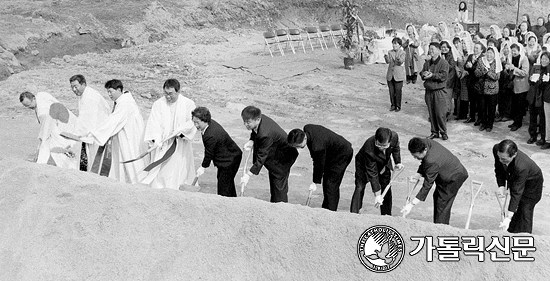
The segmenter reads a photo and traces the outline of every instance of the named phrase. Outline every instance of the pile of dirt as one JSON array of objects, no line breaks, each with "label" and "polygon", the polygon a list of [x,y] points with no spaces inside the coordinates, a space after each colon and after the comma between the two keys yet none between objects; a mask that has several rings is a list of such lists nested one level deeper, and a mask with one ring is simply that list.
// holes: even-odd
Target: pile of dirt
[{"label": "pile of dirt", "polygon": [[520,280],[528,273],[531,280],[549,280],[550,274],[546,268],[550,261],[550,238],[546,236],[535,236],[536,252],[528,254],[536,258],[535,262],[512,262],[504,264],[487,261],[478,263],[477,258],[462,256],[460,262],[440,262],[434,254],[435,262],[427,262],[425,249],[413,256],[407,254],[417,247],[408,237],[415,235],[453,236],[466,235],[493,236],[501,233],[486,231],[467,231],[445,226],[393,217],[385,217],[334,212],[291,204],[273,204],[251,198],[225,198],[213,195],[170,190],[154,190],[142,185],[126,185],[85,173],[66,170],[9,159],[0,159],[0,269],[0,280],[269,280],[363,280],[370,277],[383,277],[365,269],[357,257],[357,241],[363,231],[372,225],[388,225],[394,227],[405,238],[406,254],[401,265],[391,272],[383,275],[385,280],[440,280],[442,273],[448,279],[475,280]]}]

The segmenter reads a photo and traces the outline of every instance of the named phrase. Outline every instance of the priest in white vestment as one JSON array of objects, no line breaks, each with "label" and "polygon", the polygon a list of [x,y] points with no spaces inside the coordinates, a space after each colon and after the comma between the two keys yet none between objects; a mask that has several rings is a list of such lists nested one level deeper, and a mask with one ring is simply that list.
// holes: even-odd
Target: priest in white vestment
[{"label": "priest in white vestment", "polygon": [[[157,148],[151,153],[151,160],[150,171],[145,171],[140,177],[141,182],[149,185],[154,188],[162,188],[179,189],[180,185],[184,184],[191,185],[195,176],[195,171],[192,146],[191,140],[194,138],[197,131],[192,120],[191,112],[196,108],[195,103],[190,99],[185,97],[179,93],[180,85],[176,79],[168,79],[164,84],[163,88],[165,95],[153,103],[151,111],[146,127],[144,137],[144,141],[149,143],[151,147],[156,146]],[[167,160],[162,159],[174,144],[176,146],[175,151]]]},{"label": "priest in white vestment", "polygon": [[51,157],[56,166],[69,169],[77,169],[78,165],[78,158],[75,156],[78,155],[79,143],[65,138],[60,135],[61,132],[70,132],[74,130],[77,122],[76,116],[51,95],[45,92],[39,92],[35,94],[28,92],[23,92],[20,96],[20,101],[26,108],[34,109],[40,126],[38,151],[36,158],[36,162],[40,164],[47,164]]},{"label": "priest in white vestment", "polygon": [[114,110],[103,124],[99,125],[97,129],[93,130],[81,139],[89,143],[93,143],[101,146],[106,144],[109,139],[112,139],[112,159],[109,176],[120,182],[134,183],[138,183],[138,175],[145,167],[145,159],[143,158],[127,163],[122,162],[134,159],[141,155],[146,149],[146,144],[143,140],[144,126],[144,121],[137,104],[132,95],[129,91],[124,92],[123,85],[120,80],[113,79],[108,81],[105,85],[110,97],[114,102]]},{"label": "priest in white vestment", "polygon": [[[78,104],[78,109],[79,113],[78,118],[78,128],[77,135],[83,135],[91,131],[96,131],[100,125],[104,123],[111,112],[109,103],[106,100],[99,92],[87,85],[85,78],[81,75],[75,75],[70,78],[71,89],[79,99]],[[91,171],[99,146],[99,145],[93,143],[86,143],[86,152],[88,160],[88,166],[87,170]]]}]

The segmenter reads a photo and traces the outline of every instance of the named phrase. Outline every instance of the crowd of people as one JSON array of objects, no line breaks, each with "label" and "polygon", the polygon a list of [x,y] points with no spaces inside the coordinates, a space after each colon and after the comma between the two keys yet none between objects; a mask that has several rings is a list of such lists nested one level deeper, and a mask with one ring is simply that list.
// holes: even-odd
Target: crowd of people
[{"label": "crowd of people", "polygon": [[[385,54],[385,59],[388,64],[387,78],[391,104],[390,111],[397,111],[401,109],[402,88],[404,84],[416,83],[419,76],[423,80],[426,91],[425,97],[431,125],[431,138],[448,139],[446,124],[449,119],[461,120],[465,123],[472,123],[482,131],[492,132],[495,122],[512,121],[508,128],[512,131],[516,131],[523,126],[524,117],[529,113],[529,136],[524,139],[529,144],[535,144],[542,149],[550,149],[550,143],[546,138],[550,133],[550,32],[550,18],[538,17],[536,25],[531,25],[530,17],[525,13],[519,26],[508,24],[502,27],[491,25],[489,34],[485,35],[475,28],[465,29],[468,24],[459,20],[449,25],[440,21],[429,42],[423,42],[413,24],[406,24],[406,35],[402,38],[395,37],[392,42],[394,48]],[[461,20],[468,19],[464,15],[465,5],[461,4],[459,13]]]},{"label": "crowd of people", "polygon": [[[110,162],[110,168],[103,174],[121,182],[146,184],[153,188],[179,189],[185,185],[194,185],[212,162],[217,168],[217,194],[229,197],[237,197],[235,180],[243,158],[242,150],[220,124],[214,120],[208,108],[196,106],[194,102],[180,93],[180,82],[175,79],[167,79],[163,85],[164,95],[154,102],[146,123],[130,91],[125,91],[122,81],[115,79],[105,82],[105,89],[114,103],[112,108],[99,92],[88,86],[83,75],[74,75],[69,80],[71,88],[78,99],[78,116],[75,115],[50,94],[43,92],[36,93],[22,92],[18,98],[24,106],[34,110],[41,126],[36,162],[101,174],[105,164]],[[354,157],[353,145],[342,136],[321,125],[309,124],[286,133],[276,122],[254,106],[246,106],[240,114],[245,127],[251,131],[250,138],[242,147],[253,160],[250,168],[244,170],[240,182],[243,187],[265,167],[269,173],[270,202],[288,202],[288,180],[291,169],[298,156],[298,149],[308,148],[313,162],[312,182],[308,189],[313,192],[321,185],[323,193],[322,207],[335,212],[338,208],[341,184],[346,170]],[[405,217],[414,206],[424,200],[434,184],[434,223],[449,224],[452,205],[459,190],[468,177],[468,173],[457,157],[442,145],[432,139],[415,137],[408,141],[409,153],[421,163],[412,179],[424,179],[422,187],[414,198],[408,201],[401,211]],[[496,180],[503,194],[506,186],[510,191],[511,199],[507,215],[500,224],[511,232],[531,232],[534,207],[541,198],[543,179],[541,169],[510,140],[505,140],[494,146]],[[404,169],[401,159],[399,134],[391,129],[380,127],[363,145],[355,155],[355,188],[350,207],[351,213],[359,213],[362,207],[366,184],[371,183],[375,206],[379,206],[382,215],[392,215],[392,203],[391,182],[393,173]],[[205,152],[200,167],[195,171],[192,142],[197,132],[201,134]],[[442,62],[436,47],[438,43],[433,43],[430,53]],[[438,81],[443,87],[447,85],[444,81]],[[424,75],[423,79],[428,80],[431,75]],[[405,56],[401,50],[400,59]]]}]

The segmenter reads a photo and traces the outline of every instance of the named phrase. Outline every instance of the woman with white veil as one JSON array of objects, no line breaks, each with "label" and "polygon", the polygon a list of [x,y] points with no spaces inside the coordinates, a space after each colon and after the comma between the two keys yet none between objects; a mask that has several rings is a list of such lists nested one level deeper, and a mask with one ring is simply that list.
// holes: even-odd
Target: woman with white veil
[{"label": "woman with white veil", "polygon": [[479,112],[479,118],[481,122],[479,129],[481,131],[485,130],[488,132],[492,132],[495,117],[495,113],[499,88],[499,81],[500,73],[502,70],[502,66],[497,48],[493,46],[490,46],[485,53],[475,71],[476,76],[480,79],[483,86],[481,92],[479,103],[480,107]]},{"label": "woman with white veil", "polygon": [[416,83],[418,70],[422,67],[419,64],[419,58],[421,54],[421,48],[419,48],[421,43],[419,35],[414,25],[410,24],[406,24],[406,34],[403,38],[403,42],[402,46],[406,54],[405,58],[406,80],[407,84],[411,83]]},{"label": "woman with white veil", "polygon": [[[495,122],[505,122],[511,120],[511,103],[514,92],[513,72],[505,69],[500,73],[499,83],[498,106],[498,115],[495,119]],[[510,47],[512,43],[511,41],[503,41],[501,45],[500,56],[501,64],[503,68],[511,62],[512,57]]]}]

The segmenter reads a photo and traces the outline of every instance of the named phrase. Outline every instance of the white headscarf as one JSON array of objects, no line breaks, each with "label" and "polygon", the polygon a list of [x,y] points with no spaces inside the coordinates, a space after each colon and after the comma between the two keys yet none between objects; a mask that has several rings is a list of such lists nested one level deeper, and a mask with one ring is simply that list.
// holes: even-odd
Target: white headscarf
[{"label": "white headscarf", "polygon": [[543,36],[541,44],[545,45],[548,44],[547,41],[548,40],[550,36],[550,32],[545,34],[543,35],[545,36]]},{"label": "white headscarf", "polygon": [[[465,31],[464,30],[464,28],[462,24],[458,23],[454,23],[453,28],[454,37],[460,37],[461,32]],[[458,27],[459,28],[459,32],[455,32],[454,29],[454,27]]]},{"label": "white headscarf", "polygon": [[460,34],[461,41],[464,41],[466,45],[466,51],[468,55],[473,54],[473,50],[474,44],[470,33],[466,31],[462,31]]},{"label": "white headscarf", "polygon": [[[496,66],[496,70],[495,71],[497,74],[501,72],[502,70],[502,66],[500,58],[500,54],[495,46],[491,46],[487,49],[490,50],[492,50],[494,54],[495,55],[494,60]],[[482,57],[482,61],[485,66],[490,67],[490,64],[488,60],[486,55]]]},{"label": "white headscarf", "polygon": [[[512,43],[512,42],[506,40],[502,42],[501,47],[501,52],[499,55],[502,63],[503,62],[511,63],[511,58],[512,58],[510,45],[511,47]],[[509,51],[508,55],[504,56],[503,51],[506,47],[510,50]]]},{"label": "white headscarf", "polygon": [[[447,25],[444,21],[440,21],[437,26],[437,32],[441,35],[442,39],[442,40],[449,39],[451,38]],[[440,29],[440,25],[443,25],[444,29],[442,32]]]},{"label": "white headscarf", "polygon": [[[541,46],[538,43],[538,37],[536,36],[534,32],[528,31],[525,37],[526,41],[525,53],[528,55],[533,54],[531,53],[541,52],[542,50]],[[535,46],[532,48],[530,48],[528,42],[531,37],[534,37],[535,39]]]},{"label": "white headscarf", "polygon": [[[407,23],[405,29],[405,34],[404,38],[406,39],[413,40],[420,40],[420,38],[416,28],[412,23]],[[409,26],[412,27],[413,31],[413,34],[414,38],[410,38],[409,34],[407,29],[408,29]]]},{"label": "white headscarf", "polygon": [[500,27],[496,25],[491,25],[490,28],[494,28],[493,29],[495,32],[495,34],[493,38],[497,40],[501,38],[502,38],[502,33]]},{"label": "white headscarf", "polygon": [[450,50],[453,57],[453,60],[456,62],[458,59],[459,54],[458,51],[454,45],[451,41],[451,40],[446,39],[441,42],[446,42],[450,46]]}]

